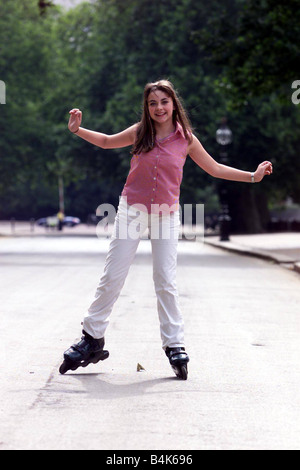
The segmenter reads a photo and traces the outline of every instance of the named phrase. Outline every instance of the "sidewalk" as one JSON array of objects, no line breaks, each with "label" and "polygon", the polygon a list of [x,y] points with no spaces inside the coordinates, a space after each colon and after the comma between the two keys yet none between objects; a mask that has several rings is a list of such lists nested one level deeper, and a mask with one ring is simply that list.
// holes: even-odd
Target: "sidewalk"
[{"label": "sidewalk", "polygon": [[74,227],[64,227],[62,231],[59,231],[55,228],[46,228],[35,224],[33,225],[28,221],[16,221],[13,223],[10,221],[0,221],[0,236],[11,236],[15,237],[38,236],[96,236],[96,226],[94,225],[80,224]]},{"label": "sidewalk", "polygon": [[[9,221],[0,221],[0,237],[33,237],[37,236],[48,237],[87,237],[110,238],[113,232],[113,223],[106,225],[100,223],[96,225],[89,225],[82,223],[74,227],[63,227],[63,231],[60,231],[56,228],[47,228],[39,226],[35,224],[33,225],[26,221],[16,221],[14,224]],[[197,236],[197,239],[202,241],[204,237],[203,229],[202,225],[197,232],[194,226],[187,224],[181,227],[180,235],[180,239],[184,238],[188,240],[194,240]],[[149,233],[147,230],[142,238],[147,238]]]},{"label": "sidewalk", "polygon": [[300,233],[290,232],[285,233],[258,234],[252,235],[234,235],[230,236],[230,241],[220,241],[218,236],[205,237],[205,243],[220,248],[245,255],[258,257],[278,263],[289,267],[300,273]]}]

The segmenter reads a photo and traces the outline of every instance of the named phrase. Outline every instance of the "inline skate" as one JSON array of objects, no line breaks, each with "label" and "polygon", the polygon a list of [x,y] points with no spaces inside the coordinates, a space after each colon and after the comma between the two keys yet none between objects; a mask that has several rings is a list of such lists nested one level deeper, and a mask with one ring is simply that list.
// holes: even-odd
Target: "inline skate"
[{"label": "inline skate", "polygon": [[189,361],[189,357],[187,353],[185,352],[185,348],[181,347],[171,348],[167,347],[165,351],[166,354],[169,359],[170,364],[175,373],[178,378],[183,380],[187,380],[188,374],[188,369],[187,364]]},{"label": "inline skate", "polygon": [[103,361],[109,357],[109,351],[103,350],[104,344],[104,338],[99,339],[95,339],[88,334],[83,330],[83,335],[78,343],[71,346],[64,354],[64,360],[59,369],[60,374],[64,374],[70,370],[74,371],[80,367],[87,367],[91,363],[97,364],[101,360]]}]

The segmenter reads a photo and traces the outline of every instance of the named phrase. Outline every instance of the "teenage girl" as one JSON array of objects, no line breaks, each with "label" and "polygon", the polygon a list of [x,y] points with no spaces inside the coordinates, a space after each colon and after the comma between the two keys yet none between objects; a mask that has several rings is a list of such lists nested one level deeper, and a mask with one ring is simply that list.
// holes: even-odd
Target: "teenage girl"
[{"label": "teenage girl", "polygon": [[162,345],[177,376],[183,379],[187,379],[187,363],[189,359],[185,351],[183,318],[179,307],[176,283],[177,248],[179,229],[179,199],[183,168],[188,154],[197,165],[213,177],[240,182],[260,182],[265,176],[272,174],[272,164],[268,161],[262,162],[253,173],[220,164],[208,154],[192,131],[189,121],[179,98],[172,84],[167,79],[145,85],[142,120],[122,132],[112,135],[108,135],[86,129],[81,127],[82,113],[79,109],[71,109],[68,127],[72,133],[96,146],[106,149],[119,148],[131,146],[133,155],[129,174],[121,196],[109,250],[106,261],[103,275],[97,289],[95,299],[84,316],[82,340],[64,352],[64,362],[60,369],[61,373],[108,358],[108,351],[103,351],[105,330],[108,324],[108,318],[124,284],[129,269],[144,231],[149,228],[152,248],[153,266],[153,275],[161,333]]}]

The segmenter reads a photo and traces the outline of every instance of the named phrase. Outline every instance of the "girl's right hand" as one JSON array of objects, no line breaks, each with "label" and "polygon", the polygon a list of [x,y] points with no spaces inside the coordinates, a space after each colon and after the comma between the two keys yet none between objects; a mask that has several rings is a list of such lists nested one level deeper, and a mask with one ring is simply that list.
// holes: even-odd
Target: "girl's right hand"
[{"label": "girl's right hand", "polygon": [[82,113],[79,109],[75,108],[70,111],[69,112],[70,116],[68,126],[69,130],[73,133],[77,131],[79,128],[81,124],[82,118]]}]

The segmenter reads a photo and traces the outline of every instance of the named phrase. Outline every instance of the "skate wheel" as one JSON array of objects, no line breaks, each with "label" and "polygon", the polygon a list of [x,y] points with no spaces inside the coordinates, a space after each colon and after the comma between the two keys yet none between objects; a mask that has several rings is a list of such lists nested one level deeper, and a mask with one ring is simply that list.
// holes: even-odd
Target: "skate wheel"
[{"label": "skate wheel", "polygon": [[85,368],[86,367],[91,363],[95,364],[108,358],[109,356],[109,352],[105,350],[103,350],[97,353],[92,353],[88,359],[84,360],[81,362],[76,362],[68,360],[64,360],[62,364],[59,369],[60,374],[64,375],[67,371],[71,370],[74,371],[81,367]]},{"label": "skate wheel", "polygon": [[103,350],[94,355],[89,359],[89,363],[91,363],[91,362],[95,364],[99,362],[99,361],[103,361],[109,357],[109,352],[105,350]]},{"label": "skate wheel", "polygon": [[177,365],[176,368],[174,365],[173,369],[177,377],[182,380],[187,380],[188,376],[188,372],[187,365],[180,365],[182,366]]},{"label": "skate wheel", "polygon": [[60,374],[64,375],[69,369],[69,363],[68,365],[66,361],[64,361],[60,367],[59,370]]},{"label": "skate wheel", "polygon": [[59,369],[60,374],[64,375],[67,371],[71,370],[73,371],[77,370],[80,365],[80,364],[68,361],[65,360],[62,364]]},{"label": "skate wheel", "polygon": [[188,376],[188,370],[186,365],[184,365],[180,367],[180,378],[183,380],[187,380]]}]

